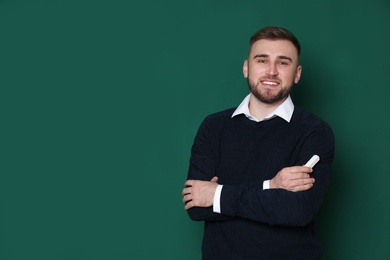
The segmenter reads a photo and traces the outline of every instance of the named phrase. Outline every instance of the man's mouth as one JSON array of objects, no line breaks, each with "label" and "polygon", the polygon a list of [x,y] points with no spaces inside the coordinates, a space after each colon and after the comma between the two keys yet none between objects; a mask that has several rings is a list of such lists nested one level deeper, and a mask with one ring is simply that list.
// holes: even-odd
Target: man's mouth
[{"label": "man's mouth", "polygon": [[275,81],[263,80],[260,82],[264,85],[272,86],[276,86],[279,85],[279,82]]}]

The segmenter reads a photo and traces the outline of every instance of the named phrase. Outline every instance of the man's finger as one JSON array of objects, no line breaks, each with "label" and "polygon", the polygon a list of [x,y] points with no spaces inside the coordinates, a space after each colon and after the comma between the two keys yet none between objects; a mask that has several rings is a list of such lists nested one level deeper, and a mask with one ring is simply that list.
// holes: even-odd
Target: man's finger
[{"label": "man's finger", "polygon": [[188,186],[193,186],[194,180],[187,180],[184,185],[187,187]]},{"label": "man's finger", "polygon": [[315,180],[314,178],[309,178],[311,179],[306,179],[296,180],[293,186],[291,186],[289,190],[296,192],[299,191],[304,191],[309,189],[313,187]]},{"label": "man's finger", "polygon": [[187,187],[183,189],[182,194],[183,196],[187,194],[191,193],[191,187]]},{"label": "man's finger", "polygon": [[219,177],[215,176],[211,179],[211,182],[218,182],[218,178]]},{"label": "man's finger", "polygon": [[298,166],[302,172],[308,173],[312,173],[313,171],[313,169],[307,166]]},{"label": "man's finger", "polygon": [[291,180],[304,180],[311,179],[311,178],[310,174],[306,173],[299,173],[291,175]]},{"label": "man's finger", "polygon": [[314,178],[302,178],[300,179],[296,179],[291,182],[291,187],[295,187],[314,183]]},{"label": "man's finger", "polygon": [[194,205],[195,204],[191,201],[186,204],[185,205],[184,209],[187,210],[193,207]]},{"label": "man's finger", "polygon": [[315,179],[313,178],[308,178],[306,179],[302,179],[298,181],[298,185],[297,186],[305,185],[309,184],[313,184],[315,181]]},{"label": "man's finger", "polygon": [[293,166],[291,167],[286,168],[284,169],[288,169],[289,172],[294,173],[298,173],[302,172],[306,173],[310,173],[314,170],[312,168],[305,166]]},{"label": "man's finger", "polygon": [[294,189],[292,191],[296,192],[309,190],[309,189],[313,187],[313,183],[309,183],[309,184],[302,185],[294,187]]},{"label": "man's finger", "polygon": [[192,200],[192,198],[191,194],[188,194],[182,197],[184,198],[182,200],[184,204],[185,204]]}]

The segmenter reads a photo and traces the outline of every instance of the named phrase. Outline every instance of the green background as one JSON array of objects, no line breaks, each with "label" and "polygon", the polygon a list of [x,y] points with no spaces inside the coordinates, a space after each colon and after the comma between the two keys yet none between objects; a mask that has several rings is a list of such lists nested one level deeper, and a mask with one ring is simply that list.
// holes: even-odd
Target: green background
[{"label": "green background", "polygon": [[390,4],[388,0],[355,1],[332,0],[322,1],[164,0],[137,1],[114,0],[0,0],[0,168],[0,260],[95,259],[199,259],[203,223],[189,221],[181,201],[181,192],[187,171],[191,145],[198,126],[207,114],[238,105],[247,93],[246,81],[242,78],[242,63],[246,56],[249,37],[259,28],[269,25],[283,26],[292,31],[301,41],[303,73],[301,81],[292,93],[295,104],[313,112],[330,123],[334,130],[337,144],[332,185],[317,220],[319,236],[325,248],[324,259],[390,259],[390,201],[389,134]]}]

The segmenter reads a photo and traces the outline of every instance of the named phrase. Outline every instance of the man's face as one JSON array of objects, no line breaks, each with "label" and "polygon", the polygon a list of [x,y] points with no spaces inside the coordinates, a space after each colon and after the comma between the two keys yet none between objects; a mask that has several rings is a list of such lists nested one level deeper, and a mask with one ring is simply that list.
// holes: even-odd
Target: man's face
[{"label": "man's face", "polygon": [[253,44],[249,54],[248,60],[245,60],[243,68],[244,77],[247,78],[249,88],[253,95],[260,101],[268,104],[281,103],[289,94],[294,83],[298,83],[301,74],[302,68],[298,63],[298,55],[297,50],[293,44],[287,40],[268,40],[262,39]]}]

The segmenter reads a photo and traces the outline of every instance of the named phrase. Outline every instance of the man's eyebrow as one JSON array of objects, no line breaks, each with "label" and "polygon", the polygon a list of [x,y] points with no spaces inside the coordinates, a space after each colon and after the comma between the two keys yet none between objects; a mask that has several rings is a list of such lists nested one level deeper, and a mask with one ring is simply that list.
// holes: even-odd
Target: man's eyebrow
[{"label": "man's eyebrow", "polygon": [[[258,54],[254,56],[253,59],[260,58],[267,58],[270,56],[266,54]],[[279,59],[285,59],[290,61],[291,62],[292,62],[292,58],[291,58],[287,56],[282,55],[277,57]]]},{"label": "man's eyebrow", "polygon": [[286,59],[290,61],[291,63],[292,61],[292,59],[290,57],[286,56],[281,55],[283,56],[278,56],[279,59]]},{"label": "man's eyebrow", "polygon": [[270,56],[266,54],[258,54],[254,56],[253,59],[260,58],[266,58]]}]

